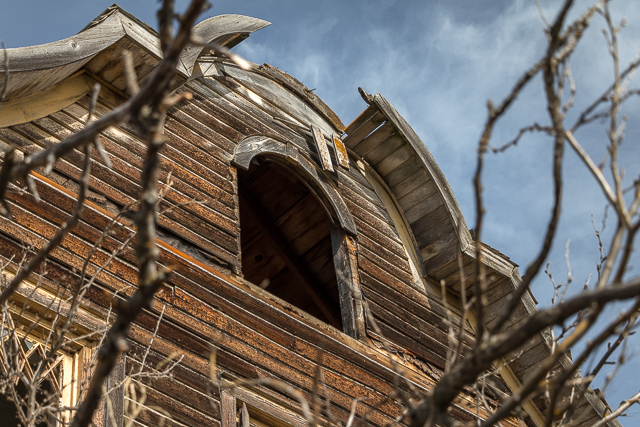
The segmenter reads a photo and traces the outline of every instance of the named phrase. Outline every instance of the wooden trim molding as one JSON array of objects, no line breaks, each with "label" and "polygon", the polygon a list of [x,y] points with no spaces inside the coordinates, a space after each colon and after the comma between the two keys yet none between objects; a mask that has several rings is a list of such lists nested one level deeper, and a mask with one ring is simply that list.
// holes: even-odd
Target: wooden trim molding
[{"label": "wooden trim molding", "polygon": [[357,235],[357,227],[349,209],[336,189],[332,185],[330,180],[315,164],[300,153],[296,146],[290,143],[278,141],[270,137],[264,136],[251,136],[243,140],[236,146],[232,160],[232,164],[248,171],[251,161],[257,156],[280,159],[284,165],[289,167],[302,178],[325,208],[333,226],[341,228],[351,236]]}]

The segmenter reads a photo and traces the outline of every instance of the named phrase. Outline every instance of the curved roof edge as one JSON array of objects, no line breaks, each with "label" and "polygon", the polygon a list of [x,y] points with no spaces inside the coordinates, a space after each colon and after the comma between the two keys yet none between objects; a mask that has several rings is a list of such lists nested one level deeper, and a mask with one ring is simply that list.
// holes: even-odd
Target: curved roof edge
[{"label": "curved roof edge", "polygon": [[[346,128],[345,145],[369,164],[386,183],[407,223],[413,232],[428,278],[438,284],[442,279],[453,292],[472,292],[472,289],[460,290],[461,275],[470,284],[475,280],[476,244],[467,226],[449,183],[425,145],[405,120],[386,99],[379,94],[372,96],[360,90],[369,107]],[[504,301],[522,282],[517,265],[505,255],[482,243],[482,262],[486,267],[491,283],[485,294],[487,301],[487,310],[499,314]],[[575,416],[576,425],[584,425],[583,421],[592,416],[602,418],[606,411],[606,403],[590,387],[586,392],[582,408],[584,412]],[[513,359],[500,373],[514,391],[521,385],[536,365],[519,365],[516,355],[512,355]],[[523,296],[517,309],[501,330],[507,330],[538,311],[537,302],[529,290]],[[538,360],[544,360],[551,352],[551,337],[547,330],[535,335],[525,348]],[[538,407],[533,402],[524,408],[536,425],[543,425],[544,419]],[[570,357],[565,355],[560,362],[565,369],[571,365]],[[616,419],[606,424],[611,427],[620,427]],[[488,326],[495,320],[494,316],[484,319]],[[576,374],[575,379],[581,379],[580,374]],[[464,266],[460,270],[460,260]],[[501,362],[506,363],[508,356]]]},{"label": "curved roof edge", "polygon": [[[10,77],[4,101],[26,97],[56,85],[79,70],[92,59],[124,38],[131,40],[158,60],[162,57],[159,38],[152,28],[138,20],[114,3],[77,35],[58,41],[35,46],[7,49],[6,54],[8,58]],[[206,43],[215,42],[224,44],[241,35],[246,35],[269,25],[267,21],[240,15],[221,15],[204,20],[194,27],[194,33]],[[184,50],[177,72],[187,79],[191,76],[195,62],[203,51],[203,47],[194,47]],[[0,91],[4,83],[4,71],[0,71]]]},{"label": "curved roof edge", "polygon": [[429,275],[433,275],[440,266],[446,265],[457,258],[472,243],[472,238],[449,183],[425,145],[405,120],[387,100],[379,94],[372,96],[365,93],[363,97],[371,105],[344,130],[347,136],[344,140],[345,145],[372,166],[389,188],[414,235],[425,271]]}]

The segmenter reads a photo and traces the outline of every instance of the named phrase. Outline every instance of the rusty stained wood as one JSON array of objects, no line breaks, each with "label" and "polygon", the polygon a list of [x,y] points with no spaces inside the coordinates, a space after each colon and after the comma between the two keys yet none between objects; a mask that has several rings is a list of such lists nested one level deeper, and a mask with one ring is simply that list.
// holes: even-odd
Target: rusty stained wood
[{"label": "rusty stained wood", "polygon": [[249,135],[261,133],[270,133],[271,129],[230,102],[224,100],[221,96],[214,92],[205,85],[199,81],[189,82],[185,87],[194,95],[190,102],[204,112],[205,114],[210,115],[243,135]]},{"label": "rusty stained wood", "polygon": [[[188,386],[182,378],[176,382],[177,374],[185,375],[185,369],[181,370],[174,368],[171,377],[159,377],[151,379],[140,378],[140,382],[166,395],[170,398],[185,405],[187,405],[192,409],[211,417],[218,418],[220,414],[210,400],[215,400],[214,396],[207,392],[206,385],[209,380],[208,378],[201,378],[203,391],[195,388]],[[126,366],[128,376],[140,372],[143,368],[140,361],[130,356],[127,351]],[[148,372],[151,368],[155,368],[157,364],[163,362],[157,358],[151,359],[148,354],[143,372]],[[130,344],[134,349],[134,343]]]},{"label": "rusty stained wood", "polygon": [[[165,318],[170,319],[196,334],[206,336],[219,348],[229,349],[254,365],[259,370],[260,377],[279,377],[300,390],[307,398],[311,398],[314,383],[312,375],[314,362],[304,361],[294,352],[275,346],[273,343],[223,314],[181,292],[180,297],[176,299],[176,304],[165,306]],[[346,381],[340,376],[330,376],[326,374],[327,391],[336,411],[346,417],[351,401],[356,395],[383,398],[380,394],[366,387]],[[388,422],[400,413],[399,405],[390,404],[379,411],[370,411],[373,422]],[[298,362],[304,362],[308,367],[299,371]],[[194,318],[188,312],[195,310],[199,317]],[[163,336],[163,324],[159,329],[159,335]]]},{"label": "rusty stained wood", "polygon": [[322,168],[329,171],[333,172],[334,171],[331,158],[325,139],[324,135],[318,127],[311,125],[311,128],[317,152],[320,158]]},{"label": "rusty stained wood", "polygon": [[[237,249],[237,241],[229,235],[221,232],[210,226],[205,224],[182,209],[169,209],[158,220],[160,225],[164,226],[176,234],[198,246],[215,256],[232,265],[239,264],[234,254]],[[92,190],[105,195],[110,199],[123,206],[131,205],[135,206],[136,198],[139,192],[138,184],[121,176],[100,163],[94,162],[90,184]],[[60,159],[56,164],[55,169],[72,178],[79,179],[81,172],[78,166],[82,160],[79,153],[75,152],[66,157],[73,160],[73,164],[64,159]],[[8,133],[9,129],[0,129],[0,137],[9,139],[19,145],[30,144],[23,139]],[[31,144],[24,147],[25,152],[31,153],[39,150],[37,145]],[[19,125],[22,129],[29,131],[33,130],[36,136],[43,133],[36,128]],[[165,201],[161,201],[159,205],[161,209],[167,209],[173,205]],[[54,143],[43,135],[41,141],[48,145]],[[227,248],[217,245],[218,242],[222,244],[226,242]],[[212,236],[215,236],[216,244],[210,240]],[[193,230],[200,230],[199,234]]]},{"label": "rusty stained wood", "polygon": [[[195,174],[183,168],[174,162],[170,162],[163,156],[161,160],[162,169],[159,175],[160,180],[166,185],[169,176],[167,172],[171,172],[172,190],[166,194],[165,199],[198,216],[212,224],[233,235],[237,232],[232,210],[226,205],[219,202],[222,198],[222,190],[213,186]],[[98,138],[109,155],[114,168],[128,174],[134,179],[139,176],[142,163],[146,150],[142,142],[113,127]],[[72,133],[49,118],[40,120],[36,123],[60,139]],[[56,113],[50,117],[59,122],[68,123],[71,119],[63,113]],[[101,161],[100,155],[94,155],[94,161]]]},{"label": "rusty stained wood", "polygon": [[[208,426],[215,427],[219,425],[219,421],[215,418],[193,409],[190,405],[177,401],[171,397],[164,394],[151,387],[147,387],[147,394],[144,406],[149,408],[145,411],[152,420],[160,414],[154,416],[154,407],[161,408],[170,414],[169,418],[188,426]],[[138,381],[134,380],[134,383],[140,384]],[[150,424],[154,427],[159,424]]]},{"label": "rusty stained wood", "polygon": [[[161,156],[164,162],[166,158],[176,161],[192,172],[198,180],[207,181],[227,193],[233,192],[233,188],[229,182],[230,174],[228,162],[220,157],[194,145],[192,141],[188,141],[171,132],[165,132],[168,142]],[[123,146],[137,154],[140,158],[144,158],[147,143],[138,134],[137,130],[132,125],[124,124],[119,127],[105,130],[102,134],[112,139],[114,144]],[[88,109],[89,99],[85,98],[79,101],[78,105],[70,106],[63,111],[51,116],[75,131],[83,129]],[[99,102],[95,109],[95,114],[100,117],[109,110]],[[217,191],[211,194],[214,199],[222,198]],[[195,186],[199,187],[203,184],[198,182]],[[65,118],[65,113],[73,119]]]},{"label": "rusty stained wood", "polygon": [[333,146],[335,151],[336,157],[340,166],[348,170],[349,168],[349,159],[347,151],[345,146],[340,137],[334,134],[333,133],[332,138]]},{"label": "rusty stained wood", "polygon": [[[250,390],[240,387],[236,387],[233,391],[234,396],[244,404],[247,403],[251,406],[252,412],[259,412],[260,418],[268,418],[259,420],[270,426],[279,427],[307,427],[308,424],[304,417],[276,403],[272,400],[272,396]],[[249,410],[247,415],[252,416]],[[299,406],[294,402],[295,407]],[[225,381],[224,386],[228,385]]]}]

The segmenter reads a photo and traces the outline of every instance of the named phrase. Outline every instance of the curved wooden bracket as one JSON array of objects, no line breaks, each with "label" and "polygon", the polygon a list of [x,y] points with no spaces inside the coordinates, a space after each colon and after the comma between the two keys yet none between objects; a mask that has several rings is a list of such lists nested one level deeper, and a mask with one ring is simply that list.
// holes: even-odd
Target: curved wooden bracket
[{"label": "curved wooden bracket", "polygon": [[264,136],[252,136],[245,139],[236,146],[232,163],[245,170],[249,169],[250,164],[254,157],[261,156],[282,160],[284,164],[289,165],[303,180],[324,206],[330,219],[335,227],[339,227],[352,236],[357,235],[357,228],[351,213],[339,193],[332,185],[330,180],[312,161],[301,155],[296,146],[290,143],[278,141],[272,138]]},{"label": "curved wooden bracket", "polygon": [[[192,34],[207,43],[215,42],[222,45],[241,35],[247,35],[270,25],[270,22],[261,19],[240,15],[228,14],[213,17],[206,19],[193,27]],[[191,76],[196,62],[202,53],[208,49],[201,47],[187,47],[181,56],[181,60],[180,71],[188,76]]]}]

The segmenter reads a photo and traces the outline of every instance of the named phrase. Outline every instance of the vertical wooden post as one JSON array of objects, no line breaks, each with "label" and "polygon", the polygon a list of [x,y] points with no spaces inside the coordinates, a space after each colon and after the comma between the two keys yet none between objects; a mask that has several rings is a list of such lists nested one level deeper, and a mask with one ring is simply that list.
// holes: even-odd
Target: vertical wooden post
[{"label": "vertical wooden post", "polygon": [[223,391],[220,398],[221,400],[221,427],[236,427],[236,398],[227,391]]},{"label": "vertical wooden post", "polygon": [[365,336],[364,321],[364,314],[361,301],[362,299],[358,277],[357,267],[356,248],[353,238],[347,236],[342,229],[331,227],[331,238],[334,264],[336,273],[342,315],[343,331],[349,335],[356,339],[363,340]]},{"label": "vertical wooden post", "polygon": [[[113,411],[113,415],[116,422],[116,427],[122,427],[124,424],[124,392],[123,383],[126,374],[125,369],[125,356],[123,353],[116,363],[111,373],[105,380],[104,385],[107,390],[111,390],[109,397]],[[100,403],[93,416],[92,423],[97,427],[112,427],[105,399],[101,399]],[[86,390],[91,378],[93,367],[89,370],[89,363],[91,363],[93,351],[100,351],[96,347],[95,349],[83,351],[81,356],[84,360],[82,369],[83,373],[82,383]],[[84,392],[82,398],[85,398]]]}]

